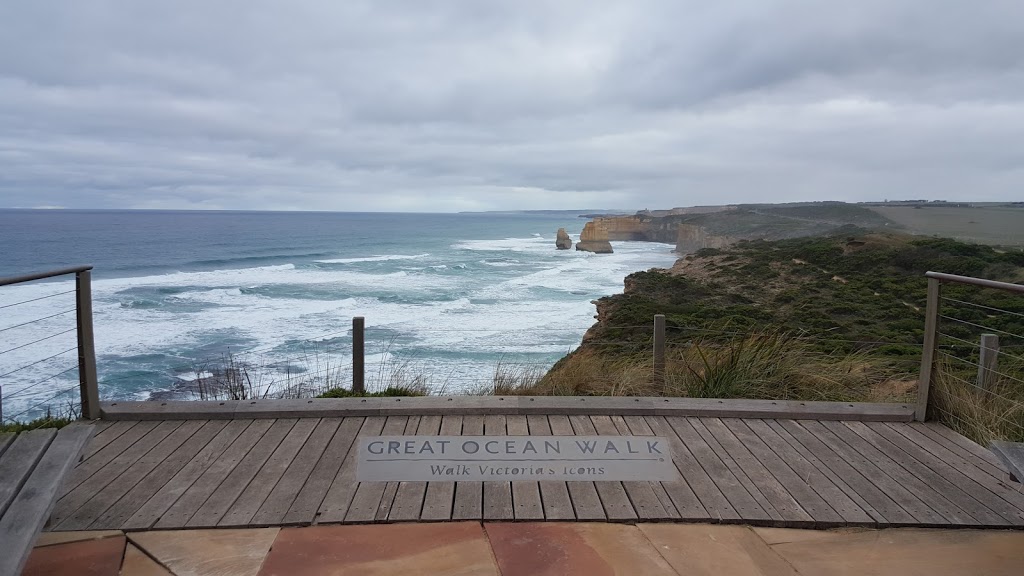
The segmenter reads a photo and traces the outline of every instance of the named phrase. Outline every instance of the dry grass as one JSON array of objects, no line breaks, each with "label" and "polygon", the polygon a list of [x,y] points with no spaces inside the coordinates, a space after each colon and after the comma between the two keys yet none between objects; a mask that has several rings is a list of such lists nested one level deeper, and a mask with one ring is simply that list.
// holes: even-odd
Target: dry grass
[{"label": "dry grass", "polygon": [[952,429],[984,446],[995,440],[1024,442],[1024,362],[1008,360],[1002,361],[999,370],[1005,375],[998,378],[990,389],[984,390],[968,383],[974,382],[975,376],[948,361],[937,362],[930,393],[930,418],[935,418]]},{"label": "dry grass", "polygon": [[544,376],[532,379],[518,373],[515,378],[503,377],[493,392],[502,394],[603,396],[676,396],[714,398],[738,398],[881,402],[907,400],[913,389],[905,385],[914,378],[907,370],[886,360],[859,353],[841,355],[816,352],[806,342],[785,334],[752,334],[724,344],[708,340],[697,340],[667,352],[664,378],[656,378],[650,355],[611,358],[591,350],[581,349],[563,360]]}]

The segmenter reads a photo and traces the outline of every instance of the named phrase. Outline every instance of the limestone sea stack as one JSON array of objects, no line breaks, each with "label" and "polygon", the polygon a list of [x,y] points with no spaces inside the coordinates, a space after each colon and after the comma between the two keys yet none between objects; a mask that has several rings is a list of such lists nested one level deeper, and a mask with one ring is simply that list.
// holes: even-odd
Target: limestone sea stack
[{"label": "limestone sea stack", "polygon": [[586,223],[581,233],[580,238],[576,245],[576,249],[582,251],[588,251],[596,253],[612,253],[613,251],[608,238],[608,233],[606,228],[598,222],[591,221]]},{"label": "limestone sea stack", "polygon": [[562,250],[569,250],[572,246],[572,241],[564,228],[558,228],[557,235],[555,244],[557,249]]}]

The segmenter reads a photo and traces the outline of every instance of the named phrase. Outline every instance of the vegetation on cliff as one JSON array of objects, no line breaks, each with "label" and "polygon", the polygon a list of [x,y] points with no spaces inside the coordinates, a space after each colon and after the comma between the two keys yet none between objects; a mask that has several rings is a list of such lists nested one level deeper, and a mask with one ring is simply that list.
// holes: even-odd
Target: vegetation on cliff
[{"label": "vegetation on cliff", "polygon": [[[625,293],[598,300],[598,321],[585,336],[582,346],[557,364],[536,383],[509,388],[502,393],[557,394],[638,394],[855,401],[906,401],[915,394],[923,331],[928,270],[1014,282],[1024,281],[1024,253],[942,239],[844,228],[838,235],[769,241],[744,241],[726,249],[705,249],[680,260],[672,270],[638,272],[627,277]],[[966,322],[944,322],[942,333],[966,343],[977,342],[978,330],[972,323],[1008,334],[1024,334],[1024,299],[1009,293],[948,284],[943,291],[945,310]],[[668,351],[665,378],[655,378],[652,369],[652,318],[656,314],[666,315]],[[944,366],[945,373],[973,380],[969,363],[976,361],[977,348],[951,340],[943,347],[950,357],[964,360],[965,367]],[[1018,400],[999,415],[1024,431],[1024,385],[1006,392]],[[1024,366],[1016,366],[1014,358],[1024,357],[1024,340],[1007,338],[1002,349],[1006,353],[1005,370],[1024,375]],[[956,301],[971,302],[970,306],[957,306]]]}]

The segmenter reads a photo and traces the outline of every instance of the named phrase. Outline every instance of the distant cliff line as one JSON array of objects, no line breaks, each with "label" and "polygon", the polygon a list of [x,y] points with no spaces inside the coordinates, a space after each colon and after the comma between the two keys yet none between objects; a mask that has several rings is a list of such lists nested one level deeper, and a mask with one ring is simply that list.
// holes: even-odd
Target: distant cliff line
[{"label": "distant cliff line", "polygon": [[673,244],[677,253],[686,254],[705,248],[724,248],[742,240],[772,240],[833,234],[845,227],[855,227],[871,229],[896,228],[894,224],[870,209],[856,205],[837,202],[810,203],[774,205],[736,205],[713,207],[675,208],[670,210],[640,211],[633,215],[607,216],[593,216],[594,227],[604,229],[610,241],[643,241]]}]

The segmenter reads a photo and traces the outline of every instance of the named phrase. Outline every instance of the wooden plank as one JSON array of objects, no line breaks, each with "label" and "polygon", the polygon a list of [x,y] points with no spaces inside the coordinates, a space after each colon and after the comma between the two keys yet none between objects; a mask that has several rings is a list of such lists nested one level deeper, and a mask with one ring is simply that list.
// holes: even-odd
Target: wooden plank
[{"label": "wooden plank", "polygon": [[285,517],[285,523],[340,522],[344,519],[357,487],[356,476],[357,437],[381,435],[386,419],[382,417],[350,418],[346,417],[339,428],[333,439]]},{"label": "wooden plank", "polygon": [[[512,495],[510,482],[490,481],[483,483],[483,520],[512,520],[514,517]],[[505,435],[507,432],[505,415],[485,415],[484,420],[484,435]]]},{"label": "wooden plank", "polygon": [[[159,422],[154,428],[73,489],[66,492],[59,500],[51,519],[52,525],[58,530],[71,530],[70,526],[62,526],[66,520],[88,501],[116,479],[137,461],[171,434],[181,425],[182,421]],[[77,521],[72,523],[82,529],[92,521],[80,517]]]},{"label": "wooden plank", "polygon": [[[911,474],[940,494],[971,519],[984,526],[1001,527],[1009,525],[1010,521],[986,507],[970,494],[962,490],[958,485],[966,480],[961,474],[948,474],[943,470],[934,470],[925,463],[934,459],[931,455],[915,444],[903,441],[898,443],[891,441],[884,435],[859,422],[843,423],[876,449],[885,454]],[[950,481],[947,476],[955,479]],[[894,437],[893,440],[903,439]]]},{"label": "wooden plank", "polygon": [[[273,488],[257,512],[249,522],[249,526],[272,526],[282,524],[286,514],[306,482],[312,475],[314,469],[342,423],[342,418],[325,418],[320,420],[315,428],[294,459],[289,465],[280,480]],[[362,422],[362,418],[351,419],[350,425]],[[315,508],[310,514],[310,519],[315,513]],[[320,507],[318,501],[316,507]]]},{"label": "wooden plank", "polygon": [[[141,481],[155,468],[203,426],[204,421],[196,421],[179,422],[173,431],[158,443],[155,447],[126,468],[123,472],[90,497],[87,501],[71,514],[62,514],[66,519],[58,524],[57,520],[63,500],[58,503],[51,520],[52,530],[86,530],[113,505]],[[118,466],[119,456],[110,464],[79,487],[86,485],[108,468]],[[158,429],[146,436],[155,436]]]},{"label": "wooden plank", "polygon": [[[381,497],[376,516],[376,521],[386,521],[391,513],[401,482],[387,482]],[[404,435],[415,435],[423,416],[414,415],[409,417],[403,432]]]},{"label": "wooden plank", "polygon": [[[582,521],[603,520],[607,518],[594,482],[590,481],[567,481],[565,484],[570,495],[576,519]],[[571,436],[575,434],[568,417],[564,415],[549,415],[548,420],[553,435],[562,436]]]},{"label": "wooden plank", "polygon": [[234,419],[245,418],[261,419],[430,415],[627,415],[658,415],[682,417],[785,418],[829,420],[893,421],[908,422],[913,419],[914,405],[890,403],[859,403],[737,399],[607,397],[428,396],[411,398],[356,398],[224,401],[122,401],[100,404],[104,420]]},{"label": "wooden plank", "polygon": [[[455,496],[452,514],[452,520],[479,520],[483,518],[483,482],[456,482]],[[468,415],[463,417],[462,435],[484,435],[484,420],[482,415]]]},{"label": "wooden plank", "polygon": [[36,466],[45,453],[47,448],[56,436],[56,429],[40,429],[23,432],[13,441],[10,447],[0,459],[0,517],[4,514],[30,476],[32,471]]},{"label": "wooden plank", "polygon": [[[862,473],[864,477],[913,518],[916,522],[909,523],[924,526],[948,526],[948,521],[919,498],[899,481],[893,478],[882,469],[891,467],[894,463],[867,457],[841,437],[833,433],[820,422],[812,421],[790,421],[793,430],[802,429],[804,434],[815,437],[825,444],[852,468]],[[883,512],[893,524],[889,513]],[[873,504],[881,511],[877,504]]]},{"label": "wooden plank", "polygon": [[89,458],[79,463],[72,471],[64,487],[64,494],[68,493],[129,448],[137,441],[145,436],[159,424],[159,422],[140,422],[133,426]]},{"label": "wooden plank", "polygon": [[[255,443],[254,436],[261,436],[269,425],[269,421],[260,422],[256,420],[232,420],[204,447],[179,470],[170,481],[139,508],[124,525],[131,529],[145,529],[154,527],[163,520],[170,511],[185,508],[185,512],[202,504],[206,497],[216,486],[210,486],[213,475],[207,474],[212,468],[226,476],[225,467],[234,465],[241,457],[230,453],[242,449],[249,442]],[[172,518],[174,522],[164,524],[180,527],[188,520],[190,513],[178,513]],[[202,482],[197,491],[192,489]]]},{"label": "wooden plank", "polygon": [[[451,520],[455,496],[456,482],[429,482],[427,486],[420,518],[424,520]],[[457,415],[446,415],[442,417],[439,435],[460,435],[462,431],[463,416]]]},{"label": "wooden plank", "polygon": [[61,484],[77,461],[93,431],[92,426],[71,424],[59,430],[31,473],[18,496],[11,504],[0,520],[0,546],[3,552],[0,556],[0,574],[9,575],[20,574],[38,534],[43,527],[56,501]]},{"label": "wooden plank", "polygon": [[248,526],[308,440],[313,431],[320,423],[320,419],[308,418],[297,421],[269,458],[259,469],[255,476],[216,524],[219,526]]},{"label": "wooden plank", "polygon": [[[780,434],[787,433],[791,445],[810,454],[808,458],[823,474],[830,475],[833,482],[844,488],[848,495],[875,519],[879,526],[904,525],[914,524],[920,521],[888,494],[869,479],[869,475],[880,474],[876,469],[859,467],[848,457],[854,452],[838,439],[828,434],[819,435],[813,434],[793,420],[767,421],[767,424]],[[919,507],[921,503],[917,502],[914,506]]]},{"label": "wooden plank", "polygon": [[1024,444],[1018,442],[1000,441],[992,441],[989,446],[990,450],[1000,461],[1007,469],[1010,474],[1011,480],[1018,482],[1024,481]]},{"label": "wooden plank", "polygon": [[[156,463],[155,467],[139,481],[130,486],[129,490],[119,498],[88,527],[92,530],[111,529],[119,529],[163,487],[173,478],[225,428],[227,421],[195,421],[201,423],[201,428],[165,459]],[[156,520],[158,514],[151,519]]]},{"label": "wooden plank", "polygon": [[876,526],[880,516],[872,515],[873,509],[850,488],[826,468],[823,473],[821,462],[809,451],[793,439],[789,433],[779,427],[776,421],[767,420],[746,420],[742,422],[783,461],[787,463],[798,477],[804,479],[817,494],[837,512],[846,525]]},{"label": "wooden plank", "polygon": [[[359,483],[344,518],[344,522],[361,523],[373,522],[376,518],[387,484],[383,482],[370,482],[368,483]],[[409,420],[408,416],[388,416],[380,435],[400,435],[404,433]],[[355,461],[354,450],[348,459]],[[321,517],[321,522],[328,521],[324,519],[325,513]]]},{"label": "wooden plank", "polygon": [[899,452],[881,444],[877,446],[866,440],[842,422],[824,422],[820,424],[856,450],[876,463],[876,465],[892,478],[911,491],[928,506],[942,517],[947,524],[966,525],[980,525],[979,521],[953,503],[943,494],[914,475],[904,467],[909,461]]},{"label": "wooden plank", "polygon": [[1019,486],[1009,485],[1003,481],[994,477],[975,464],[980,462],[969,453],[954,450],[952,444],[944,441],[936,441],[935,437],[925,434],[916,426],[909,426],[897,424],[889,427],[928,451],[937,458],[969,478],[978,485],[1002,498],[1008,505],[1019,511],[1024,511],[1024,492]]},{"label": "wooden plank", "polygon": [[[183,459],[186,463],[127,519],[122,525],[126,529],[150,529],[161,517],[202,475],[255,421],[251,420],[233,420],[226,423],[209,442],[203,444],[187,442],[180,451],[178,463]],[[160,465],[146,480],[161,471],[172,472],[169,468]],[[187,448],[198,451],[191,453],[183,451]]]},{"label": "wooden plank", "polygon": [[[778,482],[788,494],[810,517],[816,527],[835,527],[844,525],[848,522],[821,497],[809,483],[810,477],[793,472],[795,468],[801,469],[805,474],[813,474],[813,469],[796,451],[784,450],[781,441],[774,444],[788,457],[784,458],[777,453],[749,427],[742,420],[732,419],[719,420]],[[834,495],[843,496],[842,492],[835,488]],[[865,516],[865,522],[870,522],[870,518]]]},{"label": "wooden plank", "polygon": [[204,500],[190,516],[184,525],[193,528],[204,528],[215,527],[219,521],[267,461],[296,423],[297,419],[279,419],[271,421],[269,428],[251,447],[247,448],[237,461]]},{"label": "wooden plank", "polygon": [[[679,519],[688,522],[709,521],[713,519],[681,474],[679,480],[660,482],[661,492],[656,491],[661,499],[668,499],[666,507],[671,504],[672,509],[676,511]],[[636,416],[627,416],[623,419],[629,430],[635,435],[658,435],[644,417]],[[673,438],[675,434],[670,431],[662,436],[669,440],[669,456],[674,458]]]},{"label": "wooden plank", "polygon": [[[535,481],[512,481],[511,485],[513,508],[513,513],[516,520],[544,520],[544,508],[541,498],[539,483]],[[507,434],[511,436],[529,435],[529,425],[526,415],[512,415],[507,417],[506,422]]]},{"label": "wooden plank", "polygon": [[159,528],[183,528],[188,521],[273,424],[274,420],[253,420],[223,452],[220,457],[209,463],[197,478],[182,492],[180,496],[161,516],[152,527]]},{"label": "wooden plank", "polygon": [[[388,521],[410,521],[419,519],[424,506],[424,499],[427,487],[427,482],[400,482],[395,496],[395,500],[388,517]],[[421,418],[415,434],[419,436],[436,436],[440,431],[442,416],[428,415]]]},{"label": "wooden plank", "polygon": [[83,460],[86,460],[137,424],[137,421],[126,421],[122,422],[106,421],[101,421],[95,425],[98,426],[97,430],[84,451]]},{"label": "wooden plank", "polygon": [[[624,416],[614,415],[610,417],[620,434],[630,436],[654,436],[653,432],[644,420],[638,416],[629,416],[633,419],[634,425],[630,427]],[[647,482],[653,492],[661,505],[668,515],[668,519],[676,520],[680,519],[680,514],[675,507],[662,482]],[[667,445],[664,449],[668,450]],[[626,491],[629,492],[628,486]]]},{"label": "wooden plank", "polygon": [[[575,515],[567,485],[565,481],[539,481],[538,486],[542,503],[544,517],[549,520],[575,520]],[[530,434],[544,436],[553,435],[547,416],[541,415],[529,415],[527,419],[528,430]]]},{"label": "wooden plank", "polygon": [[[710,430],[705,424],[713,420],[720,425],[720,420],[689,418],[686,420],[703,439],[738,481],[745,491],[770,518],[766,523],[772,526],[784,526],[791,525],[795,522],[806,521],[806,516],[792,511],[799,507],[792,499],[778,493],[785,491],[779,487],[777,482],[772,483],[765,476],[765,471],[750,461],[757,461],[743,450],[737,447],[738,443],[726,430],[722,433],[722,425]],[[758,485],[759,480],[767,482],[767,486]],[[788,514],[776,508],[781,507],[788,509]],[[737,497],[743,497],[737,490]],[[726,494],[730,499],[734,495]]]},{"label": "wooden plank", "polygon": [[6,450],[9,445],[15,440],[16,434],[9,432],[2,432],[0,435],[0,458]]},{"label": "wooden plank", "polygon": [[955,431],[941,424],[932,422],[910,424],[908,428],[932,439],[949,450],[958,454],[965,460],[987,473],[997,480],[1002,481],[1007,480],[1008,472],[999,460],[988,450]]},{"label": "wooden plank", "polygon": [[[629,499],[622,482],[614,481],[602,481],[594,483],[606,516],[609,521],[631,521],[636,520],[638,516]],[[597,435],[596,429],[590,416],[574,415],[568,418],[576,435]]]},{"label": "wooden plank", "polygon": [[685,418],[648,417],[647,422],[655,433],[669,438],[674,462],[682,477],[705,509],[713,522],[735,522],[741,520],[764,522],[773,519],[746,491],[732,472]]},{"label": "wooden plank", "polygon": [[[672,519],[672,515],[667,511],[658,498],[653,489],[650,482],[638,481],[627,481],[621,483],[638,518],[642,520],[659,520]],[[622,435],[609,416],[596,415],[589,417],[599,435]]]}]

